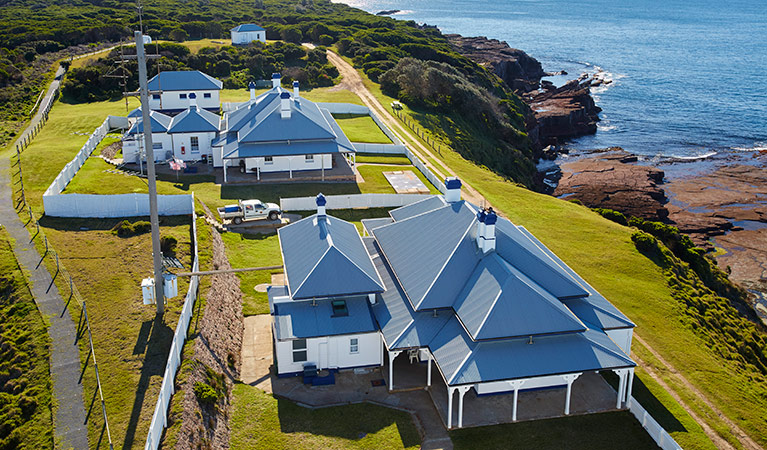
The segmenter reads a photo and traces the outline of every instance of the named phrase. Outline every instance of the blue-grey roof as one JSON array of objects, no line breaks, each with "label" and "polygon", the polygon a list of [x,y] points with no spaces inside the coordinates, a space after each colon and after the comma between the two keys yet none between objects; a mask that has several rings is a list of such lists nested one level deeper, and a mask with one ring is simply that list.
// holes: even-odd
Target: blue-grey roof
[{"label": "blue-grey roof", "polygon": [[379,292],[383,291],[383,284],[366,250],[355,225],[334,217],[313,215],[282,228],[278,231],[288,286],[291,296],[295,300]]},{"label": "blue-grey roof", "polygon": [[521,338],[475,342],[467,334],[456,318],[451,318],[428,346],[447,381],[451,385],[467,384],[598,370],[632,367],[636,365],[603,331],[588,329],[584,332],[534,337],[532,345],[527,338]]},{"label": "blue-grey roof", "polygon": [[171,71],[161,72],[149,80],[148,85],[148,89],[154,91],[178,91],[201,90],[221,90],[224,83],[200,71],[193,70],[191,71]]},{"label": "blue-grey roof", "polygon": [[564,264],[559,263],[543,250],[544,246],[538,241],[533,241],[516,226],[507,220],[499,220],[496,226],[497,231],[496,238],[496,251],[505,259],[539,284],[543,286],[556,297],[562,299],[583,297],[589,294],[583,285],[563,268]]},{"label": "blue-grey roof", "polygon": [[212,145],[223,146],[223,158],[238,158],[308,154],[350,153],[355,151],[353,146],[327,109],[320,108],[313,102],[302,98],[298,102],[289,97],[288,102],[291,112],[290,118],[283,118],[281,113],[282,103],[281,96],[290,97],[290,93],[278,86],[262,94],[254,100],[245,103],[227,115],[226,119],[227,129],[224,136]]},{"label": "blue-grey roof", "polygon": [[275,336],[277,340],[295,339],[372,332],[378,331],[368,306],[367,297],[345,297],[348,316],[333,316],[332,299],[318,300],[313,307],[312,302],[299,302],[279,303],[274,305],[275,309]]},{"label": "blue-grey roof", "polygon": [[220,118],[216,114],[201,108],[198,106],[193,106],[173,118],[167,133],[212,132],[218,132]]},{"label": "blue-grey roof", "polygon": [[262,31],[266,31],[261,27],[255,24],[241,24],[231,29],[231,31],[238,32],[247,32]]},{"label": "blue-grey roof", "polygon": [[390,217],[386,217],[382,218],[378,218],[362,219],[361,222],[363,227],[369,235],[371,234],[373,229],[386,225],[393,223],[394,220]]},{"label": "blue-grey roof", "polygon": [[126,116],[129,118],[137,118],[142,117],[142,112],[141,107],[138,107],[133,110]]},{"label": "blue-grey roof", "polygon": [[480,257],[471,234],[472,229],[476,228],[474,216],[474,212],[469,205],[462,201],[437,208],[427,214],[417,215],[373,230],[373,234],[416,310],[420,309],[450,307],[468,279]]},{"label": "blue-grey roof", "polygon": [[444,206],[447,204],[442,196],[436,195],[422,200],[390,211],[390,214],[393,219],[400,221]]},{"label": "blue-grey roof", "polygon": [[[152,133],[163,133],[167,131],[173,118],[157,111],[150,111],[150,125]],[[127,132],[128,135],[143,133],[144,129],[143,124],[143,116],[140,116],[139,118]]]},{"label": "blue-grey roof", "polygon": [[494,339],[512,337],[572,332],[585,330],[584,324],[557,299],[495,253],[490,253],[481,260],[474,272],[455,302],[454,308],[459,318],[474,340]]}]

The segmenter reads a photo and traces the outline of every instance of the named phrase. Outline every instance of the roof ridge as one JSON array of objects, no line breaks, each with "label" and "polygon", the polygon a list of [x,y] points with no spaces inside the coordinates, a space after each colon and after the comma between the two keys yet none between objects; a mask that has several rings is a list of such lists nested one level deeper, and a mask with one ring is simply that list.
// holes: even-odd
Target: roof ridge
[{"label": "roof ridge", "polygon": [[469,359],[473,356],[474,350],[472,347],[467,353],[463,360],[455,370],[451,377],[450,376],[450,381],[447,383],[449,384],[455,380],[455,379],[461,371],[466,364]]}]

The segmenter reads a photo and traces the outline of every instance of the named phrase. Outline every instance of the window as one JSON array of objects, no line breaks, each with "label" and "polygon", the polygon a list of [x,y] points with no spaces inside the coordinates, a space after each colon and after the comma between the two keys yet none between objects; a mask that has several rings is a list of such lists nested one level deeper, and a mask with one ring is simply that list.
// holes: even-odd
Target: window
[{"label": "window", "polygon": [[344,300],[336,300],[331,302],[333,313],[333,317],[337,317],[348,316],[348,311],[346,303]]},{"label": "window", "polygon": [[211,97],[211,93],[204,93],[203,96],[203,98],[208,99],[212,98]]},{"label": "window", "polygon": [[161,142],[153,142],[153,146],[152,144],[153,150],[162,150],[163,148],[163,146]]},{"label": "window", "polygon": [[294,363],[299,362],[303,362],[307,361],[307,346],[306,339],[300,339],[292,341],[292,345],[293,361]]},{"label": "window", "polygon": [[313,162],[314,160],[314,155],[305,155],[305,162]]},{"label": "window", "polygon": [[273,157],[271,156],[265,156],[264,159],[264,163],[267,164],[273,164]]},{"label": "window", "polygon": [[355,354],[359,352],[358,338],[351,338],[350,341],[350,352],[351,354]]},{"label": "window", "polygon": [[194,153],[199,153],[199,141],[198,137],[194,136],[190,138],[191,140],[191,152]]},{"label": "window", "polygon": [[153,100],[160,100],[161,98],[162,97],[158,94],[153,94],[152,97]]},{"label": "window", "polygon": [[181,99],[185,99],[187,98],[187,94],[183,93],[181,94],[179,94],[179,98]]}]

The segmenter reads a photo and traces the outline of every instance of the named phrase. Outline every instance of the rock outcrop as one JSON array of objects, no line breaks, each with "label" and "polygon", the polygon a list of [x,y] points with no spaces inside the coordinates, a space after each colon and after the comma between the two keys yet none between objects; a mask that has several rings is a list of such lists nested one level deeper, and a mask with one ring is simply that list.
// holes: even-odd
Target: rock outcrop
[{"label": "rock outcrop", "polygon": [[512,89],[517,92],[528,92],[538,89],[541,78],[546,75],[539,61],[521,50],[512,48],[505,42],[484,37],[465,37],[455,34],[448,34],[446,36],[457,52],[471,59],[482,66],[488,67]]},{"label": "rock outcrop", "polygon": [[543,145],[557,144],[559,140],[595,133],[597,129],[597,122],[600,120],[598,114],[601,110],[595,103],[590,93],[589,87],[591,80],[587,78],[582,80],[573,80],[558,88],[551,87],[522,96],[529,104],[534,113],[538,123],[540,140]]},{"label": "rock outcrop", "polygon": [[666,198],[664,190],[657,185],[663,183],[664,172],[656,168],[637,165],[630,163],[636,159],[618,147],[607,153],[561,165],[562,177],[554,192],[555,196],[579,200],[587,206],[612,209],[633,216],[656,221],[664,221],[668,216],[668,210],[665,206]]}]

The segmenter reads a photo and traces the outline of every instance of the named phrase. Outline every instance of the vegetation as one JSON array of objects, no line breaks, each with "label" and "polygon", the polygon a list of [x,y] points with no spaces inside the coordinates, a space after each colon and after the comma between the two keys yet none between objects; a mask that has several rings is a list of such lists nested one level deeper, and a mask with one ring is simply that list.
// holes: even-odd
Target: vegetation
[{"label": "vegetation", "polygon": [[130,237],[138,235],[147,233],[151,231],[151,226],[150,222],[146,221],[141,221],[131,222],[127,220],[123,220],[116,225],[112,230],[117,236],[122,237]]},{"label": "vegetation", "polygon": [[391,140],[387,137],[370,116],[347,117],[335,117],[337,122],[347,137],[352,142],[392,144]]},{"label": "vegetation", "polygon": [[276,450],[303,448],[336,450],[349,449],[369,449],[373,450],[416,449],[420,448],[420,436],[408,413],[366,403],[312,410],[299,406],[288,400],[278,399],[254,387],[237,383],[233,390],[233,408],[230,419],[231,435],[231,449]]},{"label": "vegetation", "polygon": [[373,163],[374,164],[399,165],[411,165],[411,161],[405,155],[388,154],[366,153],[357,153],[356,158],[357,164]]},{"label": "vegetation", "polygon": [[10,237],[5,229],[0,226],[0,449],[38,449],[53,448],[53,437],[51,383],[49,368],[49,350],[50,340],[47,333],[47,326],[36,306],[24,275],[20,269],[12,249]]},{"label": "vegetation", "polygon": [[[245,47],[237,46],[203,47],[193,54],[188,46],[166,42],[149,45],[148,51],[163,55],[159,60],[149,60],[148,73],[153,74],[160,70],[200,70],[223,81],[225,89],[245,89],[252,80],[271,79],[271,73],[282,72],[282,83],[290,87],[295,79],[305,88],[331,86],[338,75],[337,69],[327,61],[324,47],[308,49],[293,43],[277,42],[269,44],[255,43]],[[73,68],[69,71],[62,86],[63,99],[70,102],[90,102],[122,98],[123,89],[113,76],[125,75],[128,83],[127,91],[138,90],[137,65],[135,61],[126,61],[124,74],[114,63],[120,56],[120,49],[115,49],[104,58],[93,60],[83,67]],[[135,46],[122,49],[127,54],[135,54]]]}]

